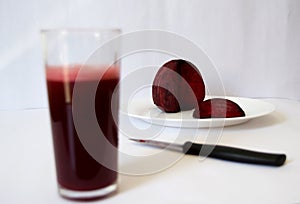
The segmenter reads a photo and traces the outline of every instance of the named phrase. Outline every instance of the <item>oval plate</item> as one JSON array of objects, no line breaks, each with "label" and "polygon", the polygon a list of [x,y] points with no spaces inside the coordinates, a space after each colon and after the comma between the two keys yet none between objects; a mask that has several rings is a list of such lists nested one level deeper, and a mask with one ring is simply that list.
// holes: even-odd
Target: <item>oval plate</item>
[{"label": "oval plate", "polygon": [[237,103],[244,111],[246,115],[245,117],[223,118],[213,118],[203,119],[193,118],[193,110],[186,111],[182,111],[177,113],[166,113],[157,108],[150,99],[140,99],[131,101],[129,105],[122,105],[120,112],[134,118],[140,119],[146,122],[153,124],[164,126],[183,128],[200,128],[221,127],[230,126],[240,124],[248,121],[248,120],[256,118],[269,114],[275,110],[275,106],[267,102],[257,99],[246,98],[240,97],[220,97],[216,96],[213,98],[225,98],[233,101]]}]

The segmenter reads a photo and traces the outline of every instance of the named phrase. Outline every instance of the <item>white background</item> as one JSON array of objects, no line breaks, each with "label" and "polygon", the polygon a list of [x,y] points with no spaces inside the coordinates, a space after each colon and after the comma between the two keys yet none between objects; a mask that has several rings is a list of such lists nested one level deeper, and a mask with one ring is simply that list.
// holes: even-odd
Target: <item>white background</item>
[{"label": "white background", "polygon": [[[82,27],[121,28],[124,33],[145,29],[159,29],[172,32],[185,37],[203,49],[208,55],[216,66],[222,78],[226,90],[229,95],[253,97],[279,97],[300,100],[300,92],[298,88],[300,77],[300,1],[296,0],[193,0],[186,1],[178,0],[109,0],[76,0],[72,1],[48,0],[29,0],[25,1],[13,0],[8,1],[0,0],[0,109],[21,109],[47,107],[47,102],[39,30],[43,28],[72,27]],[[124,70],[130,71],[134,67],[125,65]]]}]

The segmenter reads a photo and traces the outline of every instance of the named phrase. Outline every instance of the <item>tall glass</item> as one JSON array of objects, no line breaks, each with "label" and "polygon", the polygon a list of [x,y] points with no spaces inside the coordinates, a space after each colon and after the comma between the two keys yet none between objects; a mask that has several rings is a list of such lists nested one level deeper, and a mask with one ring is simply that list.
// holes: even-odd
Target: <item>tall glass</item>
[{"label": "tall glass", "polygon": [[[118,86],[120,73],[119,66],[116,62],[118,55],[118,46],[112,47],[103,51],[101,57],[90,57],[106,42],[119,35],[121,30],[116,29],[112,30],[82,29],[60,29],[56,30],[43,30],[42,34],[49,105],[51,123],[59,194],[64,197],[71,199],[93,199],[105,196],[117,190],[117,152],[112,150],[107,146],[111,145],[117,149],[118,147],[118,118],[119,98],[116,90]],[[83,121],[89,121],[91,115],[85,113],[85,110],[89,110],[94,103],[93,110],[102,133],[108,142],[96,144],[98,151],[97,157],[109,161],[107,166],[100,162],[95,157],[90,154],[88,146],[83,145],[83,140],[88,140],[89,136],[95,134],[91,126]],[[79,107],[81,115],[75,117],[74,112],[74,107],[76,100],[80,101],[81,107]],[[90,103],[91,98],[89,95],[96,84],[97,87]],[[81,128],[77,126],[86,126],[83,133],[77,131]],[[91,143],[96,143],[93,141],[87,141]],[[74,101],[75,93],[77,98]]]}]

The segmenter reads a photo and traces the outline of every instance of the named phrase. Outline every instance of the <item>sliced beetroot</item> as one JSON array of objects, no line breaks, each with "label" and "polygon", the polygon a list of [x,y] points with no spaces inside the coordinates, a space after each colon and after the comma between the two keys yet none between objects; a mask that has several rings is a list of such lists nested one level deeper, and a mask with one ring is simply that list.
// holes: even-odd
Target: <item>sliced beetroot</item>
[{"label": "sliced beetroot", "polygon": [[221,98],[213,98],[199,103],[199,107],[196,108],[193,113],[193,117],[198,118],[224,118],[241,117],[245,116],[245,113],[240,106],[236,103],[230,100]]},{"label": "sliced beetroot", "polygon": [[164,64],[158,71],[154,79],[152,87],[152,96],[154,104],[158,106],[162,110],[166,112],[177,112],[185,110],[190,110],[196,107],[198,103],[197,101],[203,101],[205,94],[205,85],[202,77],[198,69],[191,63],[187,61],[179,59],[180,60],[172,60]]}]

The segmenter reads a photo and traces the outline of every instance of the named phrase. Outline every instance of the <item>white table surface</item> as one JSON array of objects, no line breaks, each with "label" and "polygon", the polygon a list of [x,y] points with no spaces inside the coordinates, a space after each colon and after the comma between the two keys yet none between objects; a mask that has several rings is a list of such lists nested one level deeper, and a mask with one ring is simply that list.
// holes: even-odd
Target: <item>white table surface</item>
[{"label": "white table surface", "polygon": [[[267,116],[249,121],[240,125],[224,128],[219,144],[229,145],[264,151],[277,152],[283,152],[287,154],[287,163],[281,167],[272,167],[235,163],[212,159],[199,160],[196,156],[185,156],[172,166],[158,173],[147,175],[137,176],[120,174],[118,193],[105,199],[92,201],[96,203],[206,203],[286,203],[300,203],[300,102],[283,99],[265,99],[276,106],[276,111]],[[75,202],[63,199],[57,193],[53,152],[49,120],[48,109],[35,109],[29,110],[0,111],[0,133],[1,137],[0,148],[0,159],[1,163],[0,174],[0,203],[6,204],[13,203],[70,203]],[[127,140],[127,136],[120,134],[120,150],[125,151],[129,150],[141,154],[147,154],[152,151],[158,151],[151,148],[143,147]],[[175,132],[177,128],[166,128],[161,135],[167,139]],[[181,140],[193,130],[186,129],[181,131]],[[132,168],[139,167],[138,162],[129,164]],[[126,166],[126,161],[120,161],[120,167]],[[204,133],[208,130],[199,130]],[[141,126],[145,124],[140,122]]]}]

